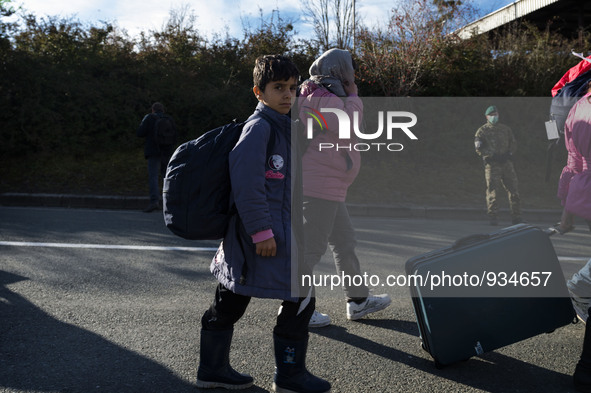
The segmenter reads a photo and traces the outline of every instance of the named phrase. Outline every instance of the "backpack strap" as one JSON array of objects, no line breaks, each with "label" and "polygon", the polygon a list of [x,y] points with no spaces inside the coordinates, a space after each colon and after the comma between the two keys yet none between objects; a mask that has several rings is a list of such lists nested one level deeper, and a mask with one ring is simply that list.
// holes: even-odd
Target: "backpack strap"
[{"label": "backpack strap", "polygon": [[267,115],[262,112],[259,112],[260,117],[265,120],[271,125],[271,129],[270,136],[267,146],[267,157],[271,154],[271,150],[275,143],[276,136],[276,132],[273,125],[277,126],[276,122],[271,118]]}]

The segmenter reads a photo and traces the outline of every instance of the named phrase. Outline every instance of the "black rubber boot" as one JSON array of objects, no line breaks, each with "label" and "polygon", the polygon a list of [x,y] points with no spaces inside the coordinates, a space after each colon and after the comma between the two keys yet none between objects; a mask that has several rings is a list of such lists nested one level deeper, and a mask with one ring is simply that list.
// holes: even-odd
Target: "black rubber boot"
[{"label": "black rubber boot", "polygon": [[308,342],[308,338],[297,341],[283,339],[274,334],[274,347],[276,364],[276,368],[273,385],[273,391],[279,393],[329,393],[331,389],[330,383],[313,375],[306,369],[305,362]]},{"label": "black rubber boot", "polygon": [[585,327],[585,333],[582,353],[579,361],[576,366],[573,378],[575,389],[580,392],[587,392],[591,393],[591,323],[588,322]]},{"label": "black rubber boot", "polygon": [[233,334],[233,329],[225,330],[205,330],[201,329],[200,362],[197,375],[197,387],[202,388],[224,388],[234,390],[245,389],[253,385],[253,378],[247,374],[242,374],[236,371],[230,366],[229,357],[230,347]]},{"label": "black rubber boot", "polygon": [[489,222],[491,226],[497,226],[499,224],[498,219],[496,215],[497,214],[489,214]]}]

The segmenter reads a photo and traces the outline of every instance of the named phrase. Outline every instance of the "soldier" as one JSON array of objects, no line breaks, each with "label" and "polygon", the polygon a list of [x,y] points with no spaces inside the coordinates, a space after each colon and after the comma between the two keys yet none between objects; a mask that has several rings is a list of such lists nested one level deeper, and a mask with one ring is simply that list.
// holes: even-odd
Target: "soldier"
[{"label": "soldier", "polygon": [[485,112],[487,123],[480,127],[475,134],[475,148],[478,155],[482,157],[485,165],[487,212],[489,216],[491,225],[498,225],[497,212],[498,208],[497,199],[497,193],[502,187],[507,191],[511,209],[512,223],[515,224],[523,222],[521,215],[520,200],[518,189],[518,179],[513,165],[512,158],[516,150],[516,142],[512,131],[508,126],[498,123],[498,112],[496,106],[489,106]]}]

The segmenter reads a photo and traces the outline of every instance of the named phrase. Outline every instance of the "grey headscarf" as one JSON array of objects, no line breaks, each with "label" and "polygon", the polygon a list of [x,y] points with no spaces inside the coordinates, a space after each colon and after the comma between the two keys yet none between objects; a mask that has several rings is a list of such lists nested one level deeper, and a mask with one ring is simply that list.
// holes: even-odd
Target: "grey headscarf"
[{"label": "grey headscarf", "polygon": [[347,95],[343,87],[344,82],[354,83],[355,77],[355,71],[353,67],[352,57],[349,51],[340,49],[331,49],[320,56],[311,66],[309,70],[310,78],[314,83],[322,85],[339,97],[346,97]]}]

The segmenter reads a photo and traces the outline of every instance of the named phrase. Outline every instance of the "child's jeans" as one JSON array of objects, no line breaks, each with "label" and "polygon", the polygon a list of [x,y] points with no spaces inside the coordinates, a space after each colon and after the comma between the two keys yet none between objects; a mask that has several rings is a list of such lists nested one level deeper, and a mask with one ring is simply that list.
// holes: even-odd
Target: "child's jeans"
[{"label": "child's jeans", "polygon": [[[225,288],[223,285],[219,284],[217,288],[214,300],[211,306],[204,314],[202,318],[202,328],[205,330],[225,330],[233,328],[233,326],[243,315],[252,297],[236,294]],[[278,336],[290,340],[300,340],[308,337],[308,324],[315,308],[315,298],[312,296],[304,298],[300,298],[298,302],[283,301],[281,305],[281,310],[277,318],[277,322],[273,332]]]}]

